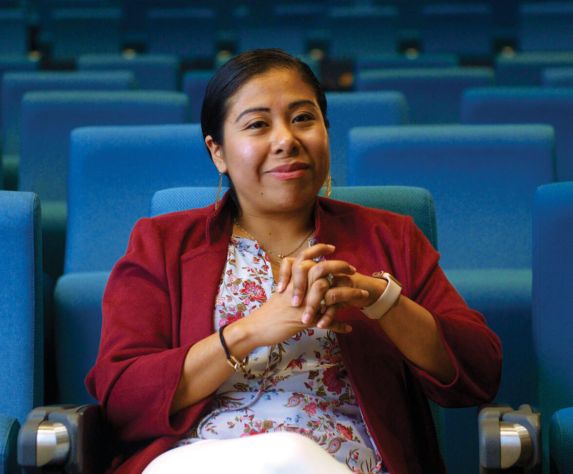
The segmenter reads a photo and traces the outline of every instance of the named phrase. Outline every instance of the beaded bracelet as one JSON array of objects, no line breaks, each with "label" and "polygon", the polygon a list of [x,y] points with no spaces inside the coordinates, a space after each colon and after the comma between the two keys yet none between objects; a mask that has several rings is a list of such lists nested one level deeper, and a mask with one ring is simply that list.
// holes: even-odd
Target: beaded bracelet
[{"label": "beaded bracelet", "polygon": [[248,357],[245,358],[241,361],[239,360],[231,354],[223,335],[223,331],[226,326],[222,326],[219,330],[219,335],[220,341],[225,353],[228,364],[236,371],[240,370],[244,373],[246,373],[246,368]]}]

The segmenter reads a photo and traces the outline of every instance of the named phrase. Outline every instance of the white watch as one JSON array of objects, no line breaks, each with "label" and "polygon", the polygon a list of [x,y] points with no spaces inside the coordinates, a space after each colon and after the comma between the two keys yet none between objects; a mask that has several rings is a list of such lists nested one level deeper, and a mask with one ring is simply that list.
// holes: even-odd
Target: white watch
[{"label": "white watch", "polygon": [[372,275],[373,277],[383,279],[387,281],[387,286],[379,298],[372,305],[362,308],[362,311],[368,318],[377,320],[382,318],[397,302],[401,294],[402,288],[401,284],[393,276],[386,272],[377,272]]}]

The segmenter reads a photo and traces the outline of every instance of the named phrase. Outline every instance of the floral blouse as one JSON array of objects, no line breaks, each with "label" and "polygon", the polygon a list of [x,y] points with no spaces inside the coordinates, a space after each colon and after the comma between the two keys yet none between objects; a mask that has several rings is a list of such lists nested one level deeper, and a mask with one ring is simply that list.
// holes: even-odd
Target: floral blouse
[{"label": "floral blouse", "polygon": [[[333,332],[316,328],[309,328],[280,344],[258,348],[249,354],[245,373],[237,371],[218,389],[210,412],[198,424],[189,437],[179,442],[178,446],[204,439],[232,438],[276,431],[290,431],[308,436],[356,473],[382,474],[387,471],[369,436],[343,363],[336,336]],[[225,269],[222,276],[214,312],[214,325],[216,330],[245,316],[265,302],[271,295],[275,287],[269,258],[255,240],[233,235],[230,241]]]}]

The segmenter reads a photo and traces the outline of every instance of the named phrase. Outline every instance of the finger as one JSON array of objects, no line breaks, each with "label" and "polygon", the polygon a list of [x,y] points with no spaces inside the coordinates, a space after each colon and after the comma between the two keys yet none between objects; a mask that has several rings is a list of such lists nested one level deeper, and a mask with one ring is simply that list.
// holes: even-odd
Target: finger
[{"label": "finger", "polygon": [[305,309],[301,318],[302,324],[313,325],[321,313],[321,309],[324,304],[323,298],[325,294],[330,287],[328,282],[323,277],[313,283],[307,292]]},{"label": "finger", "polygon": [[330,273],[336,276],[339,274],[353,275],[357,269],[347,262],[340,260],[322,260],[311,268],[308,273],[308,278],[309,284],[311,284],[318,279],[325,277]]},{"label": "finger", "polygon": [[300,306],[306,295],[308,287],[308,272],[316,264],[311,260],[304,260],[300,261],[297,257],[291,267],[291,279],[293,287],[292,290],[292,299],[291,304],[296,307]]},{"label": "finger", "polygon": [[332,254],[335,250],[335,245],[319,243],[307,248],[300,253],[297,257],[297,259],[302,260],[313,260],[317,261],[326,256]]},{"label": "finger", "polygon": [[323,297],[325,304],[329,306],[336,305],[351,305],[357,307],[363,307],[369,299],[369,293],[367,290],[345,286],[337,286],[327,290]]},{"label": "finger", "polygon": [[279,277],[277,285],[276,291],[280,293],[284,291],[288,285],[291,277],[292,271],[292,266],[295,258],[290,257],[286,257],[282,259],[279,271]]},{"label": "finger", "polygon": [[351,331],[352,327],[348,324],[341,321],[337,321],[335,318],[338,308],[337,304],[332,306],[328,306],[326,311],[323,316],[322,315],[317,323],[317,327],[321,329],[326,329],[331,330],[338,333],[347,333]]}]

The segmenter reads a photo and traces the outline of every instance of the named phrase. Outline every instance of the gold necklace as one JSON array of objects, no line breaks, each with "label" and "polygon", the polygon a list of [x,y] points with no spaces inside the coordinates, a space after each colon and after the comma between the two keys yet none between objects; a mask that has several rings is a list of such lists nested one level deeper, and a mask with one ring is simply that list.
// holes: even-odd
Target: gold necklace
[{"label": "gold necklace", "polygon": [[[297,246],[296,248],[289,252],[284,254],[280,253],[276,253],[272,251],[267,249],[262,249],[270,256],[275,258],[275,261],[279,261],[294,254],[302,247],[305,242],[309,240],[310,236],[314,233],[314,229],[307,234]],[[234,218],[234,224],[250,239],[258,242],[258,239],[255,237],[243,227],[239,224],[238,219]]]}]

